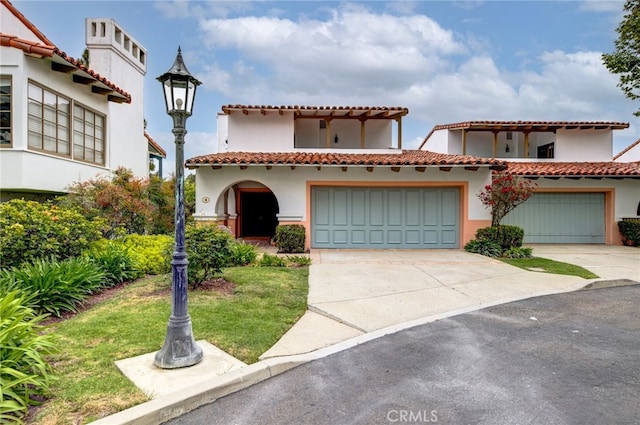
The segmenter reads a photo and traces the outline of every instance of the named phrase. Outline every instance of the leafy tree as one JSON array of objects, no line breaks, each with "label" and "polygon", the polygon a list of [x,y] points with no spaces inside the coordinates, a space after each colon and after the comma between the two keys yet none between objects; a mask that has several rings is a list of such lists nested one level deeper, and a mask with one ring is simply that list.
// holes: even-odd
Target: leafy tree
[{"label": "leafy tree", "polygon": [[[618,85],[622,90],[627,98],[634,100],[640,99],[640,0],[626,0],[624,7],[625,13],[622,21],[616,29],[619,35],[615,42],[615,52],[602,55],[603,63],[612,74],[619,74],[620,81]],[[640,117],[640,109],[633,114]]]},{"label": "leafy tree", "polygon": [[477,195],[485,207],[491,209],[492,221],[491,227],[499,226],[501,221],[507,214],[529,198],[537,186],[533,181],[509,174],[501,174],[495,175],[491,184],[485,186],[484,190]]},{"label": "leafy tree", "polygon": [[149,198],[148,187],[148,181],[135,177],[131,170],[121,167],[114,171],[111,180],[105,177],[100,177],[83,182],[76,182],[68,187],[68,194],[57,199],[60,205],[78,207],[87,218],[101,217],[106,221],[107,227],[104,236],[108,238],[112,238],[122,234],[144,234],[151,229],[151,222],[156,208]]}]

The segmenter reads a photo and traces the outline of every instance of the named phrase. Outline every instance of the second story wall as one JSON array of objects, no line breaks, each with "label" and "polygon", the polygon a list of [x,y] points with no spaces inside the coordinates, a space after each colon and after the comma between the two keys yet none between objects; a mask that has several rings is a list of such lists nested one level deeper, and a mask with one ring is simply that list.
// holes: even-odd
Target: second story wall
[{"label": "second story wall", "polygon": [[264,152],[284,152],[293,150],[294,137],[293,112],[284,112],[281,114],[277,112],[268,111],[263,114],[259,113],[234,113],[227,115],[227,151]]},{"label": "second story wall", "polygon": [[613,144],[613,135],[611,130],[567,130],[559,129],[556,134],[555,159],[558,161],[583,161],[588,162],[607,161],[611,161],[613,156],[612,148]]}]

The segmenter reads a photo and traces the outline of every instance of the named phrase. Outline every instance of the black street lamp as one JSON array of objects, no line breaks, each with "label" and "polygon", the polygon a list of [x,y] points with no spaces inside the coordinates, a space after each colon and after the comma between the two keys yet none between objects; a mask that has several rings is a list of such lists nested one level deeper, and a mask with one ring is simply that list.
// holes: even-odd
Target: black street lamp
[{"label": "black street lamp", "polygon": [[172,309],[167,328],[167,333],[163,347],[156,353],[154,363],[158,368],[171,369],[192,366],[201,361],[203,357],[203,351],[195,342],[192,333],[192,325],[188,310],[187,290],[188,286],[187,271],[187,256],[185,246],[184,168],[184,137],[187,132],[185,126],[187,117],[191,116],[196,89],[201,82],[191,75],[184,64],[179,47],[178,54],[172,67],[165,73],[157,78],[163,85],[167,114],[173,118],[173,133],[175,137],[176,152],[175,157],[175,248],[172,259]]}]

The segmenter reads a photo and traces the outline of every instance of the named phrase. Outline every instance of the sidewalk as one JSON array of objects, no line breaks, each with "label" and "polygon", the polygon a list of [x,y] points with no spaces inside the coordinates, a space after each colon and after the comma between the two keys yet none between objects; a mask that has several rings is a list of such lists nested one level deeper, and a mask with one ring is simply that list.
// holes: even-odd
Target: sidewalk
[{"label": "sidewalk", "polygon": [[189,368],[169,371],[157,369],[143,356],[125,361],[119,366],[140,387],[157,397],[146,403],[100,420],[95,424],[159,424],[192,409],[302,364],[406,328],[494,305],[537,296],[576,290],[595,283],[614,284],[640,282],[640,250],[627,247],[596,245],[534,245],[534,255],[580,265],[600,275],[602,279],[586,280],[581,278],[526,271],[490,258],[457,250],[315,250],[311,253],[312,261],[309,278],[308,311],[273,347],[262,355],[259,362],[251,365],[243,365],[226,358],[225,367],[213,366],[210,360]]}]

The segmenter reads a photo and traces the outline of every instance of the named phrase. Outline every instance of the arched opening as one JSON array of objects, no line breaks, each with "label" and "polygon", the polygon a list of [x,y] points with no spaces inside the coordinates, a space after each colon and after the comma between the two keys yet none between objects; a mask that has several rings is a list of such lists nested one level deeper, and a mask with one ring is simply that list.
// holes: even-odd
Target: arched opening
[{"label": "arched opening", "polygon": [[267,188],[248,188],[238,187],[236,191],[236,200],[237,204],[236,209],[238,214],[237,227],[237,236],[246,239],[271,239],[275,234],[275,230],[278,223],[277,215],[279,211],[278,203],[274,194]]}]

